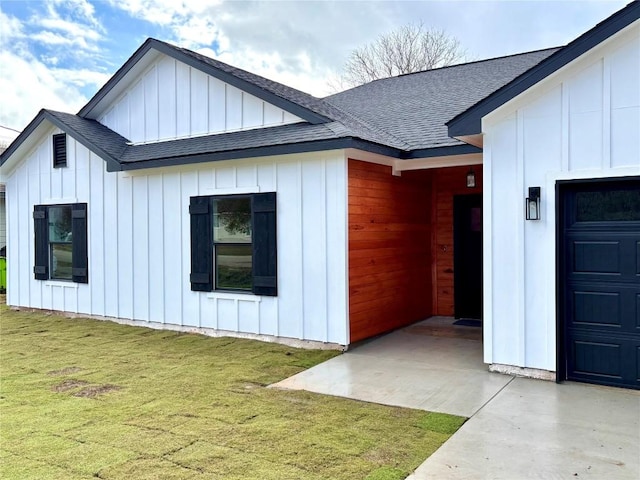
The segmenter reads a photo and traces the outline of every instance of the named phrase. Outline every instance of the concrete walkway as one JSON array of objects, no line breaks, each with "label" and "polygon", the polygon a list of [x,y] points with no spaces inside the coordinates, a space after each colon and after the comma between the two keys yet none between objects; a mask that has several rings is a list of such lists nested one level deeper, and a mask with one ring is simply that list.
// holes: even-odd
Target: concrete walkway
[{"label": "concrete walkway", "polygon": [[471,418],[451,438],[410,476],[409,480],[444,479],[612,478],[636,480],[640,478],[640,392],[572,383],[558,385],[552,382],[518,378],[488,372],[482,361],[481,341],[446,337],[446,331],[431,328],[426,322],[382,337],[274,385],[279,388],[300,389],[372,402],[460,415]]}]

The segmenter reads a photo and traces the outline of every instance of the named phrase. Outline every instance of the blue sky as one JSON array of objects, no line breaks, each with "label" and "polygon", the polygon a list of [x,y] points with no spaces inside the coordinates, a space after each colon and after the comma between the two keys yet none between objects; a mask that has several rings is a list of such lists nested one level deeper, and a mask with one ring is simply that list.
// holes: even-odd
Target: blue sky
[{"label": "blue sky", "polygon": [[0,0],[0,125],[21,130],[42,107],[75,113],[149,36],[155,37],[208,55],[319,96],[329,95],[328,80],[336,75],[352,50],[399,26],[412,22],[422,22],[426,26],[444,30],[459,40],[470,59],[482,59],[565,44],[624,6],[628,1],[611,0],[459,1],[311,1],[137,0]]}]

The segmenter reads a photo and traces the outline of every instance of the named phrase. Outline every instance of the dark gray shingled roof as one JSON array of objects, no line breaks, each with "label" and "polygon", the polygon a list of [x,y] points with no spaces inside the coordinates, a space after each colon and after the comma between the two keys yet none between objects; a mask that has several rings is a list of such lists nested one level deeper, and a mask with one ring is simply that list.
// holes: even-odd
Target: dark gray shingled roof
[{"label": "dark gray shingled roof", "polygon": [[[346,148],[357,148],[398,158],[410,158],[479,152],[479,149],[447,136],[445,122],[543,60],[557,49],[544,50],[443,68],[380,80],[322,99],[204,56],[154,39],[149,39],[122,67],[77,115],[44,110],[33,120],[24,133],[30,132],[46,118],[107,160],[107,170],[121,170],[227,159]],[[136,62],[151,48],[161,51],[291,112],[308,121],[295,124],[136,145],[94,120],[86,118],[91,111]],[[0,159],[0,166],[27,136],[21,134]]]},{"label": "dark gray shingled roof", "polygon": [[448,136],[445,122],[467,109],[497,89],[539,63],[559,49],[554,48],[437,69],[379,80],[327,97],[326,101],[349,112],[363,121],[401,139],[408,144],[408,149],[413,150],[462,144],[461,142]]}]

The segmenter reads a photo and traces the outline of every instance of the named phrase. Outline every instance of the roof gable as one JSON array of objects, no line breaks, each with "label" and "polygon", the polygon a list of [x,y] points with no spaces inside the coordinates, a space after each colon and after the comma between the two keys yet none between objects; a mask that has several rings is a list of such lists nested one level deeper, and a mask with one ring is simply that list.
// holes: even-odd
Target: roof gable
[{"label": "roof gable", "polygon": [[628,26],[640,19],[640,1],[633,1],[628,5],[612,15],[532,68],[528,70],[447,122],[448,132],[449,137],[458,137],[477,134],[481,133],[481,118],[536,84]]},{"label": "roof gable", "polygon": [[285,86],[262,77],[185,49],[180,48],[149,37],[141,46],[78,113],[79,116],[92,119],[99,119],[117,98],[128,88],[163,54],[258,98],[312,124],[324,123],[330,120],[321,111],[322,103],[319,99],[298,90]]},{"label": "roof gable", "polygon": [[108,108],[97,120],[134,143],[146,143],[250,129],[300,122],[304,120],[284,110],[169,56],[160,53],[134,81],[120,95]]},{"label": "roof gable", "polygon": [[49,129],[51,125],[55,126],[101,157],[106,161],[108,169],[118,169],[119,159],[123,154],[127,145],[126,139],[96,121],[82,118],[72,114],[42,109],[0,156],[0,167],[6,170],[12,168],[8,160],[21,158],[21,152],[26,153],[33,146],[34,142],[40,139]]}]

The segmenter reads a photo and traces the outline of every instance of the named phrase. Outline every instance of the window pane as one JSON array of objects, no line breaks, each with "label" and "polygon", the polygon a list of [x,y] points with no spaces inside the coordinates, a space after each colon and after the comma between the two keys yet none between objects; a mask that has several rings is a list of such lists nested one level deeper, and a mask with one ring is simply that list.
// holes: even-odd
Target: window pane
[{"label": "window pane", "polygon": [[251,207],[250,198],[228,198],[214,200],[213,213],[214,242],[231,243],[251,243]]},{"label": "window pane", "polygon": [[65,279],[72,280],[72,244],[51,244],[51,278],[58,279]]},{"label": "window pane", "polygon": [[49,226],[49,242],[72,242],[72,208],[69,204],[68,206],[53,206],[48,208]]},{"label": "window pane", "polygon": [[215,245],[216,265],[217,265],[216,274],[216,288],[221,289],[228,289],[251,290],[252,286],[252,247],[249,245]]},{"label": "window pane", "polygon": [[582,222],[609,221],[640,221],[640,190],[618,190],[616,191],[594,192],[580,192],[576,194],[576,203],[577,209],[576,220]]}]

